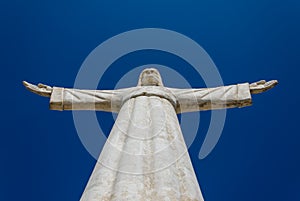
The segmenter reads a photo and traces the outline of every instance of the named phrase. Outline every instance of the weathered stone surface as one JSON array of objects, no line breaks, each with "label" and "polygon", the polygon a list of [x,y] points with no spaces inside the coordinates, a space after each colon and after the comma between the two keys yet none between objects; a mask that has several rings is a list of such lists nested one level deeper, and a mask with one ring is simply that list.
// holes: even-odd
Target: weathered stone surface
[{"label": "weathered stone surface", "polygon": [[125,200],[203,200],[197,180],[190,160],[173,105],[168,100],[154,96],[139,96],[125,102],[120,111],[118,117],[106,143],[103,149],[85,190],[80,201],[116,200],[114,201]]}]

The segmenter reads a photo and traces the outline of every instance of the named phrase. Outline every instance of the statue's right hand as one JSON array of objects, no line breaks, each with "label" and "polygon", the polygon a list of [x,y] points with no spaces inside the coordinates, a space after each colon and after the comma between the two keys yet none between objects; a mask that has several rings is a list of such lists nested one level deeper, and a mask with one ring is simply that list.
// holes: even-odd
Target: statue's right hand
[{"label": "statue's right hand", "polygon": [[50,97],[52,92],[52,87],[46,85],[39,83],[41,84],[35,85],[31,84],[25,81],[23,81],[23,84],[26,88],[27,89],[32,92],[41,96],[48,97]]}]

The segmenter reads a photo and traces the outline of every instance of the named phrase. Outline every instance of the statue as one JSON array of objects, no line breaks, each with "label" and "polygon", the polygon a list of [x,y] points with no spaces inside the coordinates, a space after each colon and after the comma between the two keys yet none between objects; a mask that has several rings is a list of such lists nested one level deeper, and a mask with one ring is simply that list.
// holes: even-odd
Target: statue
[{"label": "statue", "polygon": [[100,155],[97,163],[82,196],[80,201],[96,201],[145,200],[161,200],[204,201],[189,157],[176,114],[185,112],[249,106],[252,104],[251,94],[257,94],[269,90],[278,84],[277,79],[267,82],[263,80],[251,84],[247,83],[211,88],[187,89],[168,88],[164,86],[158,70],[151,68],[142,71],[139,78],[138,85],[134,87],[114,90],[86,90],[52,87],[42,84],[34,85],[24,81],[23,83],[28,90],[41,96],[50,97],[50,110],[94,110],[112,112],[117,112],[118,116]]}]

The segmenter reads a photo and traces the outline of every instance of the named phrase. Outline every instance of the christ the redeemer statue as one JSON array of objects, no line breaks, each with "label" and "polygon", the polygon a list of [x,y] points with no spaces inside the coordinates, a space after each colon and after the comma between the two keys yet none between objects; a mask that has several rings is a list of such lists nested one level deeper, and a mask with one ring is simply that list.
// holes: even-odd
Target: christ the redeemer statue
[{"label": "christ the redeemer statue", "polygon": [[251,94],[260,93],[272,88],[277,84],[276,79],[268,82],[264,80],[250,84],[246,83],[212,88],[188,89],[164,88],[160,74],[155,68],[144,69],[140,75],[137,87],[114,90],[86,90],[51,87],[41,84],[36,86],[24,81],[25,88],[39,95],[50,97],[50,110],[94,110],[112,112],[117,112],[118,116],[100,155],[93,172],[83,193],[80,201],[139,201],[143,200],[152,201],[204,201],[189,157],[176,114],[186,112],[247,106],[251,105]]}]

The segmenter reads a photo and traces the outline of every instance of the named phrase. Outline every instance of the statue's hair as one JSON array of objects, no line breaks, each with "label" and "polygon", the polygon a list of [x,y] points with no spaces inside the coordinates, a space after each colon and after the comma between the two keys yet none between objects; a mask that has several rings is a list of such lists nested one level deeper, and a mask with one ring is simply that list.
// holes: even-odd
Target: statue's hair
[{"label": "statue's hair", "polygon": [[138,85],[136,86],[142,86],[142,77],[144,72],[150,70],[154,70],[158,75],[159,81],[158,86],[164,86],[162,80],[161,76],[159,72],[156,68],[147,68],[145,69],[140,73],[138,81]]}]

